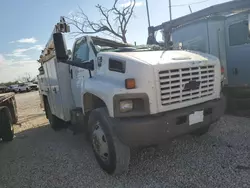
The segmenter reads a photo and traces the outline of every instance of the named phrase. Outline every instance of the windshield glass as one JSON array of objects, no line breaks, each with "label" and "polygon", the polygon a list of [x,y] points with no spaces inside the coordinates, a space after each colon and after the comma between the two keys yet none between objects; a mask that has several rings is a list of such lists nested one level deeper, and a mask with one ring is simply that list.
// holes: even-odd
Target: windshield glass
[{"label": "windshield glass", "polygon": [[152,51],[161,50],[165,50],[165,48],[159,45],[133,45],[115,41],[107,39],[96,37],[91,37],[92,41],[92,43],[97,53],[100,52],[129,52],[148,51]]},{"label": "windshield glass", "polygon": [[165,50],[165,48],[158,45],[146,45],[130,46],[125,47],[123,46],[118,46],[106,45],[102,45],[104,46],[94,44],[94,46],[97,52],[132,52],[149,51],[155,51],[159,50],[160,51]]}]

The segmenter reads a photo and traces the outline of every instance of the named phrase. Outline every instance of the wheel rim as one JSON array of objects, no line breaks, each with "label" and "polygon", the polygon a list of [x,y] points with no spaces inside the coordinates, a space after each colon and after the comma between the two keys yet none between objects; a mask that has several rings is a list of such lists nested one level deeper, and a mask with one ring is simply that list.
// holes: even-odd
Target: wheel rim
[{"label": "wheel rim", "polygon": [[95,153],[100,157],[102,161],[107,162],[109,161],[109,152],[108,145],[105,133],[104,132],[100,125],[100,122],[96,122],[92,135],[92,143]]},{"label": "wheel rim", "polygon": [[11,121],[9,122],[10,126],[11,132],[14,133],[14,127]]}]

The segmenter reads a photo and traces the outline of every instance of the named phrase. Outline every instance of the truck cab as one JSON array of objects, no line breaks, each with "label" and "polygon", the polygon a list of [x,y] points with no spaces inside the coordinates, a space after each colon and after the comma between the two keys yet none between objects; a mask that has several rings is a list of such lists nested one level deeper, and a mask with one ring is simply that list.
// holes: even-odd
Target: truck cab
[{"label": "truck cab", "polygon": [[194,20],[193,22],[187,23],[177,28],[172,30],[172,38],[175,43],[182,43],[183,49],[195,50],[214,55],[220,59],[224,72],[224,92],[228,100],[228,110],[232,111],[238,109],[238,107],[249,109],[250,101],[250,76],[248,72],[250,66],[248,62],[250,55],[248,52],[250,49],[249,28],[249,11],[244,11],[231,14],[222,13],[221,15],[214,15],[201,19]]}]

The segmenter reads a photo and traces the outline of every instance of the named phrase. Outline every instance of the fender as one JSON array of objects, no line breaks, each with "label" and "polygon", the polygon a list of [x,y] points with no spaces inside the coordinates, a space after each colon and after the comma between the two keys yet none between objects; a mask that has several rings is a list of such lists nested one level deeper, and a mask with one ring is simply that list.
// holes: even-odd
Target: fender
[{"label": "fender", "polygon": [[[98,97],[103,100],[107,107],[110,117],[114,117],[113,100],[113,96],[118,93],[125,93],[129,92],[124,88],[124,81],[120,80],[115,80],[112,78],[106,76],[100,75],[96,75],[96,76],[89,79],[84,82],[82,86],[82,97],[87,93],[90,93]],[[83,97],[82,98],[82,110],[84,107],[84,97]],[[84,114],[84,110],[83,110],[83,112]]]}]

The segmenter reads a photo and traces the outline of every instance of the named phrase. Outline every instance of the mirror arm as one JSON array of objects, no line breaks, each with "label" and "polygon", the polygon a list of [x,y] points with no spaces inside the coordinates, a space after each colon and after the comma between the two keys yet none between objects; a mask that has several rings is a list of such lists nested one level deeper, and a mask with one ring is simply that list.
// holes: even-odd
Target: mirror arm
[{"label": "mirror arm", "polygon": [[92,77],[91,71],[95,70],[94,69],[94,60],[88,61],[78,62],[80,61],[73,61],[65,60],[67,61],[63,60],[58,60],[58,62],[59,62],[70,65],[81,68],[89,70],[89,75],[91,79]]},{"label": "mirror arm", "polygon": [[92,77],[91,70],[89,68],[89,75],[91,79]]}]

